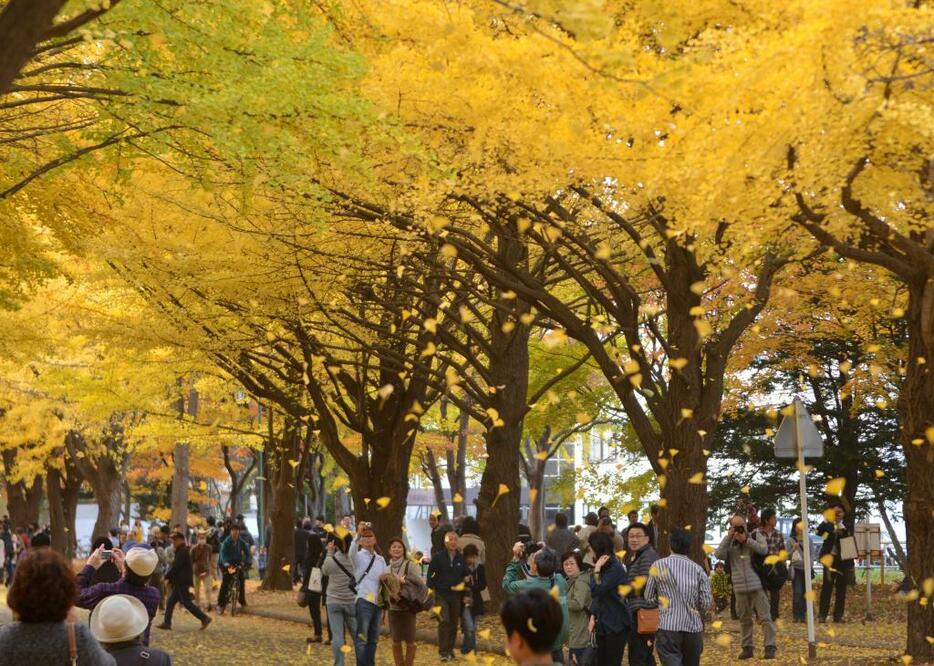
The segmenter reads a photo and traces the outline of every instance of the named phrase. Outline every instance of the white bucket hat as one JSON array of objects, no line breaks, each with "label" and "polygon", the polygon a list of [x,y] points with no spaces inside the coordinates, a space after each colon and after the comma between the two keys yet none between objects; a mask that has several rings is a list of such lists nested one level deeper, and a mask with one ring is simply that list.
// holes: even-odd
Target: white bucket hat
[{"label": "white bucket hat", "polygon": [[140,547],[133,547],[126,553],[125,560],[125,564],[132,571],[138,575],[144,577],[150,576],[153,572],[158,564],[158,554],[153,550]]},{"label": "white bucket hat", "polygon": [[149,623],[148,613],[142,602],[137,598],[127,595],[113,595],[102,600],[93,610],[90,617],[90,630],[93,636],[101,643],[118,643],[134,640],[145,631]]}]

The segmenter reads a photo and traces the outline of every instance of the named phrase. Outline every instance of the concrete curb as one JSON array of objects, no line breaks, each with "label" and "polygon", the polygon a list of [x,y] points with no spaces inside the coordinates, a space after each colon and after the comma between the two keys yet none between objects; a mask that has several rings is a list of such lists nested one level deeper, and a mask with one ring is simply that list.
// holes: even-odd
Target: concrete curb
[{"label": "concrete curb", "polygon": [[[309,627],[313,626],[309,617],[303,618],[291,613],[273,610],[259,609],[248,606],[240,609],[240,613],[247,615],[252,615],[264,618],[301,624]],[[504,646],[491,640],[477,639],[477,651],[505,656]],[[426,629],[416,629],[416,641],[434,645],[438,645],[437,633]],[[388,635],[388,630],[384,625],[381,629],[381,635]],[[460,638],[455,645],[460,647]],[[326,612],[322,608],[322,613]]]}]

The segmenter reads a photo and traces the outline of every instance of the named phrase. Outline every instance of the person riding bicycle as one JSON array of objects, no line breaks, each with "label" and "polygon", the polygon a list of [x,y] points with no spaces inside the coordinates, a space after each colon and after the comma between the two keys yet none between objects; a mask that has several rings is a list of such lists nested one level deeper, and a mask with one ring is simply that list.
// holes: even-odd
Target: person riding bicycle
[{"label": "person riding bicycle", "polygon": [[230,589],[234,576],[239,580],[239,602],[241,606],[246,606],[244,580],[244,570],[251,566],[252,560],[250,548],[245,540],[240,539],[240,530],[238,525],[234,524],[230,528],[229,535],[223,541],[220,548],[219,559],[223,575],[222,582],[218,597],[218,612],[223,616],[228,599]]}]

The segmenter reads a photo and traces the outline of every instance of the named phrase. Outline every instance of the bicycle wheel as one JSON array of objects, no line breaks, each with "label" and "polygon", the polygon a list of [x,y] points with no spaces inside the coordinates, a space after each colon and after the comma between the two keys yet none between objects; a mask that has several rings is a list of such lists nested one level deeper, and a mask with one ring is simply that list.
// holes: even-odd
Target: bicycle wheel
[{"label": "bicycle wheel", "polygon": [[236,616],[239,610],[240,596],[240,588],[241,584],[238,576],[234,576],[230,591],[230,599],[231,617]]}]

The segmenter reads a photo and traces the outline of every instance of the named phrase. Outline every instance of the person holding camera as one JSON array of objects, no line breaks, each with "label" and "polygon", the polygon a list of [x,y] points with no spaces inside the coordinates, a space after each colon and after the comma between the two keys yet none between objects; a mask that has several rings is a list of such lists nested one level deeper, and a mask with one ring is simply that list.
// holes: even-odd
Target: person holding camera
[{"label": "person holding camera", "polygon": [[740,515],[734,515],[731,519],[728,531],[715,552],[715,556],[719,559],[727,561],[731,571],[731,579],[741,626],[741,635],[742,649],[738,658],[742,660],[754,657],[753,642],[753,611],[758,617],[763,629],[766,660],[776,658],[776,628],[771,616],[769,600],[764,590],[759,576],[753,568],[752,557],[754,553],[763,556],[768,555],[768,548],[761,534],[747,532],[746,519]]}]

